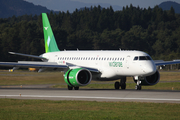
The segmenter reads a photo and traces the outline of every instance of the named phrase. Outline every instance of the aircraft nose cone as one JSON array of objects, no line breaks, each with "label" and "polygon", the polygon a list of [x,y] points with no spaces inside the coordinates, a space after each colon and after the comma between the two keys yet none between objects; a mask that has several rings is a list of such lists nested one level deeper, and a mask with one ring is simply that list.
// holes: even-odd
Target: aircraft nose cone
[{"label": "aircraft nose cone", "polygon": [[143,70],[146,74],[151,75],[155,73],[156,71],[156,66],[153,64],[148,64],[150,65],[146,65]]},{"label": "aircraft nose cone", "polygon": [[151,73],[155,73],[156,71],[157,70],[153,67],[146,67],[145,70],[145,72],[151,74]]}]

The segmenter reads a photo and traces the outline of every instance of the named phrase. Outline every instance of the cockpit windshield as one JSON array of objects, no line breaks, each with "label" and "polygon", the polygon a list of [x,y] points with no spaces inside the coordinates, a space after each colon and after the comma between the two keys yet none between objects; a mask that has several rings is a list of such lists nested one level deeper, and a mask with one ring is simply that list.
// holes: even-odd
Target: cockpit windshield
[{"label": "cockpit windshield", "polygon": [[134,61],[139,60],[153,60],[148,56],[135,56],[134,59]]}]

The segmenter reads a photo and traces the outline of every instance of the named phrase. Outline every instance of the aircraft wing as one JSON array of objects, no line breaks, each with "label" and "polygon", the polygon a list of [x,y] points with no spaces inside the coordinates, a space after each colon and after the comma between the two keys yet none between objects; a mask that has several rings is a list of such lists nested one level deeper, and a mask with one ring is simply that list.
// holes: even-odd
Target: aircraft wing
[{"label": "aircraft wing", "polygon": [[99,73],[100,71],[98,69],[89,67],[79,66],[76,65],[71,63],[65,63],[71,68],[83,68],[89,70],[91,72],[95,73]]},{"label": "aircraft wing", "polygon": [[25,54],[12,52],[9,52],[10,54],[23,56],[30,57],[34,58],[39,59],[47,60],[48,59],[40,56]]},{"label": "aircraft wing", "polygon": [[59,65],[55,62],[37,62],[33,61],[35,62],[29,61],[20,61],[16,62],[0,62],[0,66],[16,67],[27,68],[31,67],[32,68],[37,68],[44,69],[48,68],[59,69],[63,71],[69,69],[67,65]]},{"label": "aircraft wing", "polygon": [[156,66],[165,65],[176,64],[180,64],[180,60],[167,61],[159,60],[154,60],[154,62]]},{"label": "aircraft wing", "polygon": [[84,67],[81,66],[80,68],[83,68],[89,70],[90,72],[99,73],[100,71],[99,70],[94,68]]}]

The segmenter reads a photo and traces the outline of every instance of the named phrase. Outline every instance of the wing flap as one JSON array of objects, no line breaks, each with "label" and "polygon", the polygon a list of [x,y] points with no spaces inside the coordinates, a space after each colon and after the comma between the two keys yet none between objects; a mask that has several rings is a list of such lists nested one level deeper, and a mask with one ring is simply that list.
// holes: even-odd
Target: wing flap
[{"label": "wing flap", "polygon": [[16,62],[0,62],[0,66],[16,67],[20,67],[27,68],[31,67],[34,68],[55,68],[59,69],[64,70],[68,69],[68,66],[66,65],[59,65],[55,62],[34,62],[22,61],[18,61],[18,63]]}]

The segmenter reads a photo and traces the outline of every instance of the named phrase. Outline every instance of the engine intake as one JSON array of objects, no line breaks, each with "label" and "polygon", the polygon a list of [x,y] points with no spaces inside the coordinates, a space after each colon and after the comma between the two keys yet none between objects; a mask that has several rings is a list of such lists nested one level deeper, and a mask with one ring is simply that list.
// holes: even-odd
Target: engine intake
[{"label": "engine intake", "polygon": [[[149,76],[143,77],[140,78],[141,84],[139,85],[145,85],[146,86],[150,85],[154,85],[158,83],[160,78],[160,75],[158,71],[157,70],[154,74]],[[137,83],[137,79],[136,81],[133,77],[135,83]]]},{"label": "engine intake", "polygon": [[76,69],[72,69],[67,71],[64,75],[64,79],[67,84],[72,87],[86,86],[87,85],[91,82],[92,78],[92,75],[90,71],[82,68],[78,68]]}]

